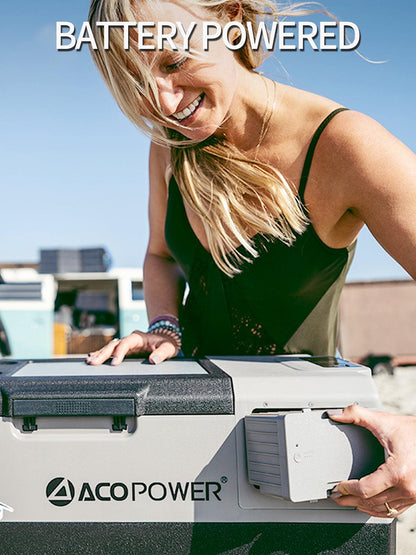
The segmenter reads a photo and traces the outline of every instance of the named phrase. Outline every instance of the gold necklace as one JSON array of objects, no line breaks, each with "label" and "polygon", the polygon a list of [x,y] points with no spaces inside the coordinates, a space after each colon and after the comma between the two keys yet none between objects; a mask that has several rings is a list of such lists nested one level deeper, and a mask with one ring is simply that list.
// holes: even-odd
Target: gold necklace
[{"label": "gold necklace", "polygon": [[273,103],[270,108],[270,95],[269,91],[267,87],[267,81],[265,81],[267,91],[268,95],[267,100],[266,109],[264,114],[258,142],[256,146],[254,159],[257,160],[258,158],[258,152],[261,145],[264,139],[268,132],[272,115],[275,109],[276,101],[276,84],[273,80]]}]

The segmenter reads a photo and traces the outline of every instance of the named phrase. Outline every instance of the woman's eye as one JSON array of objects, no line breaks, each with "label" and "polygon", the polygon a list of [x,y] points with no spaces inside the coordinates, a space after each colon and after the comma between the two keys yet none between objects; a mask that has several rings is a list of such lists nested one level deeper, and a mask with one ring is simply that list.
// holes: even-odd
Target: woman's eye
[{"label": "woman's eye", "polygon": [[166,70],[170,72],[175,70],[182,66],[188,60],[189,59],[185,56],[176,61],[172,61],[172,63],[168,64],[165,66]]}]

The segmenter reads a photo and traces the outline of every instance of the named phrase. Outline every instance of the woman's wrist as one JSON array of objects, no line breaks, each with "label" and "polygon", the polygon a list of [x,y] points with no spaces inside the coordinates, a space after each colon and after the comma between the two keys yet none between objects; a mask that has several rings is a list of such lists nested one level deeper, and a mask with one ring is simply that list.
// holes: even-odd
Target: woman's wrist
[{"label": "woman's wrist", "polygon": [[164,314],[156,317],[150,321],[147,333],[149,333],[163,336],[172,341],[175,345],[179,353],[181,349],[182,343],[182,335],[181,330],[179,324],[179,320],[174,316],[168,314]]}]

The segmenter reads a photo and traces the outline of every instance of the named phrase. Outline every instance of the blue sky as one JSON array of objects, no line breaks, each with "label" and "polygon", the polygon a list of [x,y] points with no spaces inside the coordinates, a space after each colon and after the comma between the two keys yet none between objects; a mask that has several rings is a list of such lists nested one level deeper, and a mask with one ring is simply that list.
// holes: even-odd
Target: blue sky
[{"label": "blue sky", "polygon": [[[0,115],[1,189],[1,214],[2,234],[0,262],[37,261],[39,248],[107,246],[116,266],[141,266],[147,244],[147,163],[148,141],[121,113],[100,78],[85,47],[79,52],[55,51],[55,21],[71,21],[78,27],[87,17],[89,2],[84,0],[21,0],[0,3],[1,111]],[[393,4],[386,0],[329,0],[323,4],[341,20],[354,22],[359,26],[362,36],[360,52],[372,60],[388,60],[383,64],[370,64],[352,52],[280,52],[270,57],[263,68],[266,75],[293,85],[334,99],[352,109],[361,111],[375,118],[412,149],[416,151],[415,104],[415,50],[413,27],[416,11],[416,4],[411,0],[398,0]],[[367,231],[360,235],[358,251],[350,273],[350,279],[381,279],[400,278],[408,276],[374,241]]]}]

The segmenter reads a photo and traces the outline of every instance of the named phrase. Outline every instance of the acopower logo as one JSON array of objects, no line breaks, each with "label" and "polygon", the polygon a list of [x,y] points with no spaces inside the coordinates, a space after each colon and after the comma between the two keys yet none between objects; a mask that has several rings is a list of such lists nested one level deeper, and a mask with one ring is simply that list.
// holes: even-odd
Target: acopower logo
[{"label": "acopower logo", "polygon": [[212,501],[217,502],[221,501],[222,486],[229,481],[226,476],[222,476],[219,482],[215,481],[159,482],[133,482],[129,483],[117,482],[102,482],[96,483],[84,482],[78,487],[66,477],[56,477],[49,482],[46,487],[46,496],[49,502],[58,507],[63,507],[74,501],[81,502],[111,502],[136,501],[147,499],[155,502],[168,501],[172,502],[195,501],[208,502]]}]

